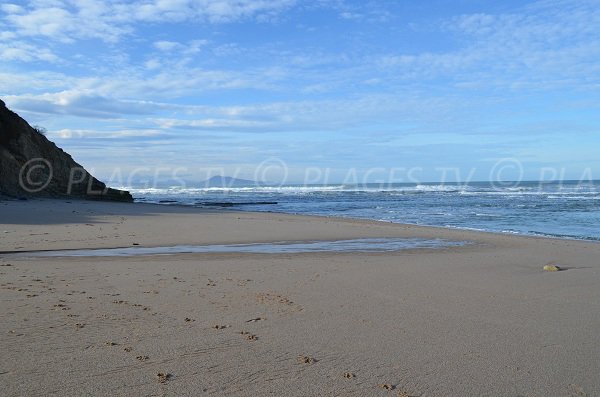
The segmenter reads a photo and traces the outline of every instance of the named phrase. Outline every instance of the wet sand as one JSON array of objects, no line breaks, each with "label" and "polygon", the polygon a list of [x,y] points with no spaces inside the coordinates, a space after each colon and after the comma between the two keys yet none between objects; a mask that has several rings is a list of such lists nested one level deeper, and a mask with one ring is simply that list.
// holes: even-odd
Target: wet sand
[{"label": "wet sand", "polygon": [[[390,237],[442,238],[473,243],[459,248],[410,250],[380,253],[326,253],[274,254],[220,253],[85,258],[15,258],[3,253],[0,259],[1,342],[0,375],[4,395],[133,395],[422,396],[600,396],[600,243],[522,237],[342,219],[196,209],[150,205],[47,200],[29,201],[0,201],[0,251],[12,251],[218,244]],[[544,272],[544,265],[557,264],[565,271]]]}]

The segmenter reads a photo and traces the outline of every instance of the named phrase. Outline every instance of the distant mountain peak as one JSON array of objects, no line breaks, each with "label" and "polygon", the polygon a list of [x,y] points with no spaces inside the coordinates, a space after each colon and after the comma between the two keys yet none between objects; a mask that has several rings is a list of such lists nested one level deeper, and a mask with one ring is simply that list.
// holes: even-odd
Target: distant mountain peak
[{"label": "distant mountain peak", "polygon": [[227,176],[222,176],[214,176],[201,183],[202,186],[207,187],[220,187],[224,188],[237,187],[250,187],[260,185],[260,183],[252,180],[243,179]]}]

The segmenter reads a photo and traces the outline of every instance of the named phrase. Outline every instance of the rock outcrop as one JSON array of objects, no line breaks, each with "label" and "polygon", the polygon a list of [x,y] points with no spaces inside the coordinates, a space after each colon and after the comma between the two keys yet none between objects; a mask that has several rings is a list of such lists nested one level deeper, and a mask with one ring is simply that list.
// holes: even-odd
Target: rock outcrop
[{"label": "rock outcrop", "polygon": [[91,175],[67,153],[50,141],[38,130],[32,127],[22,118],[7,108],[4,102],[0,100],[0,195],[15,197],[67,197],[132,202],[132,197],[129,192],[109,188]]}]

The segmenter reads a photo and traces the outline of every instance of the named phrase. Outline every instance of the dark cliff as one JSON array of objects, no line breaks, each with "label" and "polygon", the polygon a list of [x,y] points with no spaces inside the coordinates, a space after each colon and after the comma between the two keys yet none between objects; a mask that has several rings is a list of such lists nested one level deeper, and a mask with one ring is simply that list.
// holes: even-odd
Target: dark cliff
[{"label": "dark cliff", "polygon": [[67,153],[58,147],[37,130],[33,128],[22,118],[7,108],[4,102],[0,100],[0,195],[16,197],[65,197],[132,202],[132,197],[129,192],[109,188],[91,175]]}]

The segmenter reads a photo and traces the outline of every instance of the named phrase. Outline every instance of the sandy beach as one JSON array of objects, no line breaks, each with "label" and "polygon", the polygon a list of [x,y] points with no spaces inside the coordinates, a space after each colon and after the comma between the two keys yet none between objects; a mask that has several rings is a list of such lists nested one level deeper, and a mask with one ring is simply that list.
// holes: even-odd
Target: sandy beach
[{"label": "sandy beach", "polygon": [[[83,395],[376,396],[599,396],[600,390],[600,243],[525,237],[344,219],[199,209],[155,205],[55,200],[0,201],[0,315],[2,396]],[[143,247],[319,240],[337,240],[370,237],[419,237],[471,242],[464,247],[375,253],[246,254],[234,253],[187,254],[123,257],[16,258],[7,252],[139,246]],[[544,272],[543,266],[552,262],[566,271]]]}]

